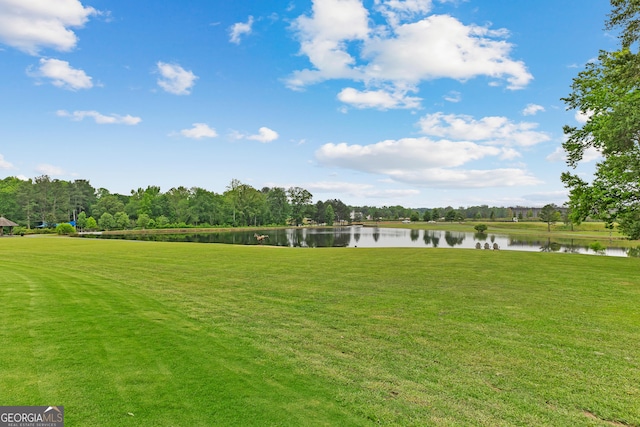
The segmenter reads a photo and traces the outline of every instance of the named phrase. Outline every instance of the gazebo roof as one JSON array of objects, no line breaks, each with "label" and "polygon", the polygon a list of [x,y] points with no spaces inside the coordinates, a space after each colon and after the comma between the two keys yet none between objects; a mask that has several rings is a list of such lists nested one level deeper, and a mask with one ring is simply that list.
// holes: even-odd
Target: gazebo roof
[{"label": "gazebo roof", "polygon": [[15,227],[19,225],[9,220],[4,217],[0,217],[0,227],[6,227],[4,226],[11,227]]}]

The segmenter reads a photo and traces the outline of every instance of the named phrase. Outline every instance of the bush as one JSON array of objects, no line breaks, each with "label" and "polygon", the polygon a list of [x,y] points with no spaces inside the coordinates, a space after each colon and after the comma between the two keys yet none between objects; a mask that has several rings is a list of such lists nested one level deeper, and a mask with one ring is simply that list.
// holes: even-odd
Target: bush
[{"label": "bush", "polygon": [[67,223],[61,223],[56,226],[55,230],[57,234],[64,235],[68,235],[76,232],[76,229],[71,224]]},{"label": "bush", "polygon": [[488,229],[487,225],[483,224],[478,224],[473,228],[479,233],[483,233]]}]

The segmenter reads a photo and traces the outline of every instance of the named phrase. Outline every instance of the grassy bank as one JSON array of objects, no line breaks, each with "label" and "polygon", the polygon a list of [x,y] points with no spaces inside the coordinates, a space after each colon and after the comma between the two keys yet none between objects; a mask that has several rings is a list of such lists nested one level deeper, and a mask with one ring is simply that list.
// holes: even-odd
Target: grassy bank
[{"label": "grassy bank", "polygon": [[640,259],[561,254],[434,249],[302,249],[38,237],[0,239],[3,270],[0,276],[0,405],[64,405],[68,425],[112,426],[309,425],[381,425],[492,426],[529,425],[577,426],[640,425]]}]

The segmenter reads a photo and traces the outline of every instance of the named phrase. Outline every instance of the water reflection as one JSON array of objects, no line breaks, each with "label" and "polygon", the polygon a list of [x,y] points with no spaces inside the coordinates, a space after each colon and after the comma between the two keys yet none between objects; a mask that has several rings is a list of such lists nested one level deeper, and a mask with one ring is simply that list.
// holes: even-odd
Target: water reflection
[{"label": "water reflection", "polygon": [[[541,239],[539,237],[525,236],[512,237],[505,235],[482,233],[473,233],[433,230],[417,230],[371,227],[299,228],[184,234],[152,234],[102,235],[101,238],[129,239],[162,241],[183,242],[219,243],[243,245],[263,245],[315,248],[327,247],[440,247],[442,239],[449,248],[492,248],[496,246],[503,250],[558,252],[593,254],[601,253],[612,256],[640,256],[640,247],[628,250],[617,247],[591,249],[585,241]],[[257,243],[254,233],[269,235],[263,243]]]}]

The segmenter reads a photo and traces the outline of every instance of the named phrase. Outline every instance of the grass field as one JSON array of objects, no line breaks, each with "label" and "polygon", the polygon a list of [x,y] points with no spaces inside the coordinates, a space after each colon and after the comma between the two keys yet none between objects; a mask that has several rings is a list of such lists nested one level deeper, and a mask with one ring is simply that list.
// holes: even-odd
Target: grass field
[{"label": "grass field", "polygon": [[440,249],[307,249],[42,237],[0,238],[0,344],[0,405],[63,405],[68,426],[297,426],[404,425],[411,426],[640,426],[640,259],[542,253]]}]

